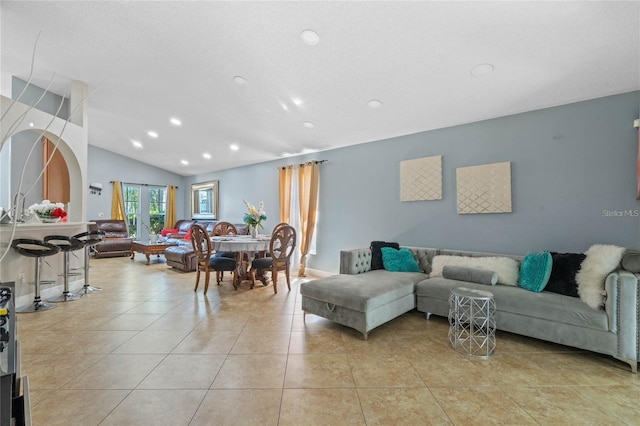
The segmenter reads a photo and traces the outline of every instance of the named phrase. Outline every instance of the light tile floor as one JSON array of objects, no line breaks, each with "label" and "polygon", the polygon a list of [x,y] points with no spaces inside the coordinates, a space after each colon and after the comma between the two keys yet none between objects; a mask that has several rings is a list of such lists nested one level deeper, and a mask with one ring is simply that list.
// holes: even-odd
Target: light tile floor
[{"label": "light tile floor", "polygon": [[640,379],[623,364],[613,359],[507,333],[498,333],[497,354],[486,361],[462,356],[447,346],[448,320],[436,317],[427,321],[421,313],[411,312],[373,331],[367,342],[355,331],[310,314],[303,322],[297,278],[288,293],[282,275],[277,296],[271,286],[250,289],[247,281],[234,291],[228,277],[221,286],[211,285],[207,296],[193,290],[196,274],[171,270],[161,257],[148,266],[139,258],[92,259],[91,282],[105,290],[45,312],[18,315],[23,370],[30,378],[34,425],[198,425],[409,424],[640,424]]}]

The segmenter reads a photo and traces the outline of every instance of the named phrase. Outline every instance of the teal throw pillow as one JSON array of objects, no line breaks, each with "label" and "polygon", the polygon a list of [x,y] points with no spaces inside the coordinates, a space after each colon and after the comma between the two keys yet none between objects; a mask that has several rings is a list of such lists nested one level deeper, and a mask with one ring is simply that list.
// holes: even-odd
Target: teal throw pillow
[{"label": "teal throw pillow", "polygon": [[407,248],[402,248],[399,250],[389,247],[382,247],[381,250],[384,269],[389,271],[400,272],[422,272],[411,251]]},{"label": "teal throw pillow", "polygon": [[535,292],[541,292],[548,283],[551,273],[553,261],[550,252],[541,252],[537,253],[528,253],[523,260],[520,269],[518,286],[527,290]]}]

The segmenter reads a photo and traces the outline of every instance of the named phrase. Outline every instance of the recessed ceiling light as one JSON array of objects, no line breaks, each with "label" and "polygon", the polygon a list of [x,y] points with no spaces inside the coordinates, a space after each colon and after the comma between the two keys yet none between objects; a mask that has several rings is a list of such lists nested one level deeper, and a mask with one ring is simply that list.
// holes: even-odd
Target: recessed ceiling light
[{"label": "recessed ceiling light", "polygon": [[315,127],[313,123],[306,121],[308,122],[303,122],[302,125],[307,128],[311,129]]},{"label": "recessed ceiling light", "polygon": [[34,123],[32,122],[30,122],[29,125],[29,127],[33,128],[34,127]]},{"label": "recessed ceiling light", "polygon": [[373,99],[375,100],[371,100],[368,102],[368,106],[371,108],[378,108],[382,107],[382,102],[379,100]]},{"label": "recessed ceiling light", "polygon": [[239,85],[243,85],[247,84],[247,80],[244,77],[240,76],[234,76],[233,79],[235,83]]},{"label": "recessed ceiling light", "polygon": [[303,103],[304,102],[300,99],[298,98],[292,98],[292,102],[297,106],[300,107]]},{"label": "recessed ceiling light", "polygon": [[490,74],[493,73],[495,68],[494,65],[488,63],[485,63],[477,65],[471,69],[471,74],[473,77],[480,78]]},{"label": "recessed ceiling light", "polygon": [[204,153],[202,154],[203,158],[207,159],[211,159],[212,158],[211,154],[208,153]]},{"label": "recessed ceiling light", "polygon": [[282,103],[280,104],[282,108],[286,111],[288,111],[288,106],[284,103]]},{"label": "recessed ceiling light", "polygon": [[181,126],[182,124],[181,120],[177,119],[179,118],[172,117],[170,120],[171,124],[175,125],[176,126]]},{"label": "recessed ceiling light", "polygon": [[186,160],[181,160],[181,164],[183,165],[187,165],[190,163]]},{"label": "recessed ceiling light", "polygon": [[239,150],[239,146],[236,144],[231,144],[229,147],[230,149],[234,151],[238,151]]},{"label": "recessed ceiling light", "polygon": [[319,36],[315,31],[308,29],[303,31],[302,31],[300,35],[305,44],[313,45],[317,44],[319,41]]},{"label": "recessed ceiling light", "polygon": [[158,134],[154,131],[148,131],[147,133],[150,137],[155,138],[159,137],[158,136]]},{"label": "recessed ceiling light", "polygon": [[136,140],[133,140],[131,141],[134,147],[139,149],[143,148],[143,144],[140,142]]}]

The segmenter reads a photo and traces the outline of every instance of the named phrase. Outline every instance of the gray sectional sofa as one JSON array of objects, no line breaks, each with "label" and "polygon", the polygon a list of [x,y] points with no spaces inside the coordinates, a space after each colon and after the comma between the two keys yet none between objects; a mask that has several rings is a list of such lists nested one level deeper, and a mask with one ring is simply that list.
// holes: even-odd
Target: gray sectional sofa
[{"label": "gray sectional sofa", "polygon": [[456,251],[428,248],[409,247],[424,273],[392,272],[384,270],[370,270],[371,252],[369,248],[341,251],[340,274],[300,284],[303,312],[321,316],[360,331],[366,340],[370,330],[415,308],[429,315],[447,316],[449,309],[448,297],[452,288],[463,287],[493,292],[496,303],[496,327],[501,330],[608,355],[628,363],[635,374],[640,356],[639,340],[640,299],[639,274],[620,268],[608,275],[605,281],[607,296],[604,309],[593,309],[577,298],[550,292],[534,293],[518,287],[503,285],[490,286],[438,277],[429,278],[432,258],[437,255],[451,255],[477,257],[484,256],[510,257],[519,262],[523,257],[488,253]]}]

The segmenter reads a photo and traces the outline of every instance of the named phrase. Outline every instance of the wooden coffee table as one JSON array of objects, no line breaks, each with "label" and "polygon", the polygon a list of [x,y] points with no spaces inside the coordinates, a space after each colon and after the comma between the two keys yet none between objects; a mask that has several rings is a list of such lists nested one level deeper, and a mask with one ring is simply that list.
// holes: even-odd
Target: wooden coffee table
[{"label": "wooden coffee table", "polygon": [[141,241],[132,241],[131,248],[131,258],[133,261],[136,252],[143,253],[146,257],[146,265],[150,265],[150,256],[154,254],[159,257],[162,253],[163,254],[166,248],[178,245],[173,243],[159,242],[154,243]]}]

